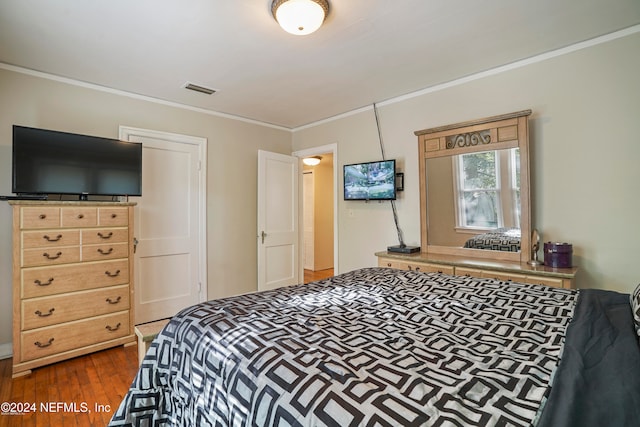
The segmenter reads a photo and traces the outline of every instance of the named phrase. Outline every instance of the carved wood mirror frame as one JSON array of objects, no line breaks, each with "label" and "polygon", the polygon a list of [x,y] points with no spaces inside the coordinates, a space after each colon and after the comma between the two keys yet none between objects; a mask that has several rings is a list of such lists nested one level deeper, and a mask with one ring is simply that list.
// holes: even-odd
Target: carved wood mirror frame
[{"label": "carved wood mirror frame", "polygon": [[[413,132],[418,137],[419,153],[421,243],[421,252],[429,254],[439,254],[507,261],[527,262],[531,257],[531,230],[528,127],[528,120],[531,110],[522,111]],[[520,252],[511,252],[481,249],[471,249],[458,246],[442,246],[429,243],[427,203],[427,160],[439,157],[450,157],[456,155],[484,151],[511,148],[519,147],[520,167],[520,214],[521,248]]]}]

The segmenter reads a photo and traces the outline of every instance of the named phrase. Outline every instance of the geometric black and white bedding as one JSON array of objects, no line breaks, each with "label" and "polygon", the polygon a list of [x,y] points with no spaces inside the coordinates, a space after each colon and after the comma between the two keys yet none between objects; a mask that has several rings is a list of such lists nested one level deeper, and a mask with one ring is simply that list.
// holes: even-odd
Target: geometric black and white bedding
[{"label": "geometric black and white bedding", "polygon": [[176,315],[153,342],[130,389],[109,425],[232,426],[402,426],[406,425],[525,426],[535,424],[550,393],[550,385],[561,356],[567,329],[575,309],[579,291],[482,279],[376,268],[369,268],[339,275],[322,281],[198,304]]},{"label": "geometric black and white bedding", "polygon": [[639,283],[630,296],[630,302],[634,319],[635,327],[640,340],[640,285]]},{"label": "geometric black and white bedding", "polygon": [[498,228],[498,229],[472,237],[466,241],[463,247],[475,249],[481,249],[516,252],[521,250],[521,230],[517,228]]}]

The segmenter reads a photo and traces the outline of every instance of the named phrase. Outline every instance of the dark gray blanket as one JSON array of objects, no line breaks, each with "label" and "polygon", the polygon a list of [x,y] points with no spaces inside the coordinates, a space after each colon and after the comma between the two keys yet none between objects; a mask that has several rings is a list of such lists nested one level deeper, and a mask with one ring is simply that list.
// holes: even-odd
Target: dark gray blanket
[{"label": "dark gray blanket", "polygon": [[555,377],[550,395],[537,427],[606,427],[640,426],[640,350],[634,329],[628,295],[610,291],[596,290],[581,290],[574,317],[568,329],[564,351]]}]

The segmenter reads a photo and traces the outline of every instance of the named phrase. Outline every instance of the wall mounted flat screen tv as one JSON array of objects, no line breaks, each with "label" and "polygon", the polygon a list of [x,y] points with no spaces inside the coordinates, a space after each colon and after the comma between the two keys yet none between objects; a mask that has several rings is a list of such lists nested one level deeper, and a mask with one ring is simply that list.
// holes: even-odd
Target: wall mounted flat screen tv
[{"label": "wall mounted flat screen tv", "polygon": [[126,196],[141,196],[142,144],[98,137],[13,125],[12,172],[12,192],[21,195],[71,194],[83,197],[89,195]]},{"label": "wall mounted flat screen tv", "polygon": [[344,200],[396,200],[396,178],[395,160],[384,160],[382,161],[344,165]]}]

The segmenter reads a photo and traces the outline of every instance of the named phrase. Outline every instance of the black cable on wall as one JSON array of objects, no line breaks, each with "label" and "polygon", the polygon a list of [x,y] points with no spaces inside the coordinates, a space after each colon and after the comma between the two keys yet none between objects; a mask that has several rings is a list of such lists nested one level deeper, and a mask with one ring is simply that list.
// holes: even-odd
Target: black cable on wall
[{"label": "black cable on wall", "polygon": [[[406,246],[403,240],[402,232],[399,224],[395,200],[390,200],[395,226],[397,231],[398,239],[399,243],[402,248]],[[376,124],[381,152],[382,156],[382,160],[386,160],[385,152],[384,147],[379,119],[378,110],[376,105],[374,102],[373,107],[375,116]]]}]

